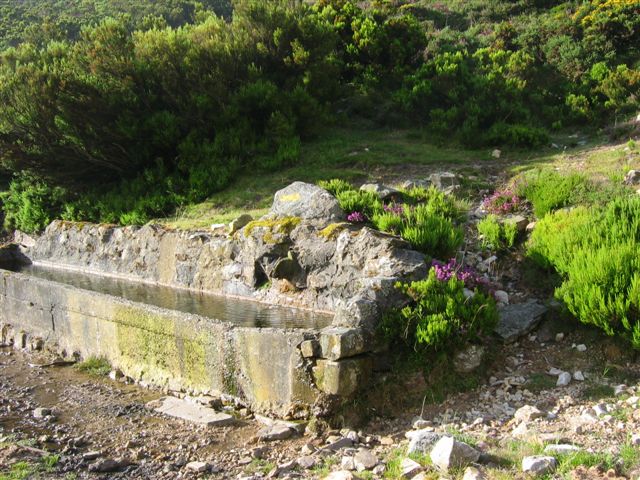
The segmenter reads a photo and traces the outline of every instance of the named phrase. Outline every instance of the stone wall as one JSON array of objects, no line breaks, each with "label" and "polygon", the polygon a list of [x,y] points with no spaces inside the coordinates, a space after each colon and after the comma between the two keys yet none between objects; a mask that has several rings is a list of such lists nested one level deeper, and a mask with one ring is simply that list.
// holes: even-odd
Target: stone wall
[{"label": "stone wall", "polygon": [[[373,325],[381,310],[402,302],[393,286],[396,281],[419,278],[426,274],[424,257],[398,238],[369,229],[341,223],[336,209],[337,201],[325,191],[315,186],[298,183],[278,193],[270,214],[231,234],[223,229],[215,231],[174,231],[151,225],[140,227],[118,227],[57,221],[52,223],[40,237],[22,248],[23,253],[34,262],[47,263],[110,275],[115,275],[179,287],[245,297],[272,303],[335,312],[338,325],[349,326]],[[305,210],[300,205],[314,205]],[[361,318],[367,311],[371,318]]]}]

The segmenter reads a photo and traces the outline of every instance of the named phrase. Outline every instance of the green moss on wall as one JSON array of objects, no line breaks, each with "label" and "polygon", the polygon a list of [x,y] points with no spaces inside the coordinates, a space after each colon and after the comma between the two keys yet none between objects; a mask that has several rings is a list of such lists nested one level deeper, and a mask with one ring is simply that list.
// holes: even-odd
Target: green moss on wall
[{"label": "green moss on wall", "polygon": [[244,231],[245,238],[251,236],[256,228],[265,228],[266,230],[263,236],[264,243],[278,243],[279,239],[274,235],[288,235],[300,224],[301,220],[299,217],[283,217],[285,218],[271,219],[263,219],[250,222],[245,226]]}]

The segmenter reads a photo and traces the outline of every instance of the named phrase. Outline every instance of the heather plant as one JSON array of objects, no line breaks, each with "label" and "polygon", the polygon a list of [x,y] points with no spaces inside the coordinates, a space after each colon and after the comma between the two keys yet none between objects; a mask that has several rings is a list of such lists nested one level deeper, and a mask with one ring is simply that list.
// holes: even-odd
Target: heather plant
[{"label": "heather plant", "polygon": [[584,175],[576,173],[568,175],[564,175],[548,170],[542,170],[528,174],[518,187],[520,195],[526,197],[532,205],[534,213],[538,218],[542,218],[545,214],[558,209],[581,203],[588,199],[589,193],[594,187]]},{"label": "heather plant", "polygon": [[332,179],[328,180],[322,180],[317,183],[321,188],[323,188],[333,195],[336,196],[341,193],[347,191],[355,191],[354,187],[348,182],[344,180],[340,179]]},{"label": "heather plant", "polygon": [[535,229],[528,246],[528,255],[541,266],[556,269],[563,281],[554,293],[581,322],[599,327],[608,335],[617,335],[627,339],[635,349],[640,349],[640,197],[623,197],[613,200],[604,207],[580,207],[567,211],[558,211],[543,218]]},{"label": "heather plant", "polygon": [[484,247],[496,250],[502,250],[512,248],[515,244],[518,234],[518,228],[516,223],[508,220],[501,221],[496,215],[490,214],[479,222],[477,226],[478,231],[482,236],[482,243]]},{"label": "heather plant", "polygon": [[470,296],[465,294],[465,282],[456,275],[443,276],[438,273],[438,267],[433,267],[425,280],[408,283],[399,283],[395,286],[411,299],[411,303],[400,310],[389,313],[383,318],[382,331],[388,340],[400,340],[418,352],[426,352],[451,351],[471,341],[477,341],[481,336],[491,332],[497,321],[497,310],[495,300],[478,289]]},{"label": "heather plant", "polygon": [[369,218],[382,208],[382,204],[376,194],[371,192],[359,190],[341,190],[336,196],[341,208],[346,212],[359,212]]},{"label": "heather plant", "polygon": [[498,190],[483,200],[483,208],[489,212],[495,214],[506,214],[518,211],[522,205],[522,199],[514,192],[510,189],[506,189],[502,190]]}]

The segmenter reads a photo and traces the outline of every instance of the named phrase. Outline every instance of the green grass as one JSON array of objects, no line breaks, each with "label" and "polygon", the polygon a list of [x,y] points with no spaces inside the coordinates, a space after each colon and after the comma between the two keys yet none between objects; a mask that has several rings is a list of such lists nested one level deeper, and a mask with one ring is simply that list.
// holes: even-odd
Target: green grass
[{"label": "green grass", "polygon": [[[461,194],[477,194],[481,188],[495,188],[482,177],[486,172],[485,166],[508,172],[513,175],[534,168],[549,167],[563,171],[583,171],[587,176],[607,180],[618,179],[631,168],[640,168],[640,157],[630,162],[625,143],[609,146],[597,147],[598,138],[588,146],[571,148],[564,152],[552,148],[533,151],[504,151],[501,160],[491,158],[490,149],[470,150],[454,146],[447,147],[436,145],[420,130],[379,129],[361,124],[329,128],[315,139],[303,144],[300,158],[297,164],[279,171],[245,175],[230,186],[201,203],[188,205],[178,210],[173,216],[154,220],[171,228],[186,229],[206,228],[215,223],[227,223],[244,212],[257,218],[265,214],[271,204],[274,192],[295,181],[315,182],[337,178],[349,181],[375,180],[395,176],[399,170],[406,171],[406,166],[429,167],[432,171],[455,169],[463,175]],[[482,165],[481,171],[472,167]],[[467,178],[476,175],[476,180]]]},{"label": "green grass", "polygon": [[272,470],[276,467],[276,464],[262,459],[253,459],[250,464],[245,467],[245,471],[248,473],[256,473],[260,472],[264,475],[266,475]]},{"label": "green grass", "polygon": [[54,470],[60,459],[60,455],[44,455],[37,464],[24,461],[15,463],[5,472],[0,472],[0,480],[25,480],[35,478],[37,478],[39,473],[52,473]]},{"label": "green grass", "polygon": [[595,383],[590,383],[582,392],[583,397],[587,399],[598,400],[609,398],[614,396],[614,390],[612,386]]},{"label": "green grass", "polygon": [[530,392],[537,393],[541,391],[551,389],[556,386],[556,381],[555,377],[551,377],[545,373],[533,373],[529,378],[525,386]]},{"label": "green grass", "polygon": [[108,375],[111,370],[111,366],[107,359],[103,357],[98,357],[92,356],[81,362],[76,364],[74,367],[81,372],[86,373],[92,376],[104,376]]}]

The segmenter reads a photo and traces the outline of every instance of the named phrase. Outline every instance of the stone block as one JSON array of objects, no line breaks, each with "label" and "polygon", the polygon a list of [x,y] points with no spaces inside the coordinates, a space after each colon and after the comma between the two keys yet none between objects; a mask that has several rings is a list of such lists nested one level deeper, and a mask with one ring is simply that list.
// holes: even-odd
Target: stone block
[{"label": "stone block", "polygon": [[317,363],[313,370],[316,385],[323,391],[329,394],[341,396],[348,396],[353,394],[360,388],[367,383],[370,375],[371,367],[372,363],[370,357],[357,357],[335,361],[320,359]]}]

